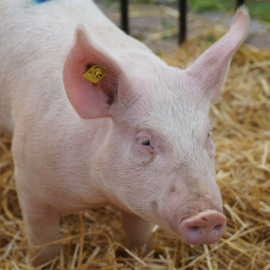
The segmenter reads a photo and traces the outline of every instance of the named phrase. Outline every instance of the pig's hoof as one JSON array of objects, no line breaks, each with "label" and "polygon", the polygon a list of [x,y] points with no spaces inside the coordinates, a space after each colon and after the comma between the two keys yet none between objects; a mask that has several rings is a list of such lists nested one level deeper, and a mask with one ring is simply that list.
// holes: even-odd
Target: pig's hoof
[{"label": "pig's hoof", "polygon": [[226,217],[222,213],[212,210],[208,210],[201,212],[194,216],[183,221],[180,225],[180,232],[183,239],[186,243],[195,245],[204,244],[210,244],[215,242],[219,240],[223,234],[226,226]]},{"label": "pig's hoof", "polygon": [[38,266],[43,264],[51,260],[59,254],[62,247],[62,244],[60,243],[58,244],[51,245],[43,248],[33,248],[35,247],[30,248],[30,250],[31,264],[34,266]]}]

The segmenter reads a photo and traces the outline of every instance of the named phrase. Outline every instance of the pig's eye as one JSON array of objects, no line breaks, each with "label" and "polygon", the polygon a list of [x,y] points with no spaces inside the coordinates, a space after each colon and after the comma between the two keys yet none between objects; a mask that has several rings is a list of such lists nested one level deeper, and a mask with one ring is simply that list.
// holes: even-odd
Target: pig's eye
[{"label": "pig's eye", "polygon": [[150,140],[146,138],[143,138],[138,141],[143,145],[148,146],[150,146],[151,145]]}]

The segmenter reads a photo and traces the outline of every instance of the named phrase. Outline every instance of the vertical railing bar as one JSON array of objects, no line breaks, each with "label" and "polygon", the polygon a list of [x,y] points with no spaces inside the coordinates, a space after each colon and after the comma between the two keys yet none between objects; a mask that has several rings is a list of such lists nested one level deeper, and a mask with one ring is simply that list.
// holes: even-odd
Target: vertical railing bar
[{"label": "vertical railing bar", "polygon": [[121,25],[122,29],[125,33],[129,34],[129,26],[128,9],[128,0],[121,0]]},{"label": "vertical railing bar", "polygon": [[182,44],[186,39],[186,29],[187,31],[186,22],[186,11],[187,9],[186,4],[186,0],[178,0],[179,14],[179,31],[178,44]]},{"label": "vertical railing bar", "polygon": [[237,7],[238,7],[244,4],[246,2],[243,0],[237,0],[237,4],[236,2]]},{"label": "vertical railing bar", "polygon": [[[178,44],[182,44],[186,39],[187,33],[187,25],[186,21],[187,11],[187,7],[186,0],[178,0],[179,18],[179,29],[178,40]],[[122,29],[125,33],[129,34],[129,27],[128,8],[128,0],[121,0],[121,25]],[[246,0],[236,0],[236,3],[237,7],[238,7],[244,4]]]}]

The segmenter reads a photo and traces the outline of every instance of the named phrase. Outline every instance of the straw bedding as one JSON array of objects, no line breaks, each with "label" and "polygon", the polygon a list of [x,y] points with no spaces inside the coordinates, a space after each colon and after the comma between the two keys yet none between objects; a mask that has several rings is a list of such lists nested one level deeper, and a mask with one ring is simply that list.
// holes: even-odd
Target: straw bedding
[{"label": "straw bedding", "polygon": [[[160,229],[154,230],[154,250],[145,257],[140,257],[126,249],[123,244],[125,240],[121,225],[119,211],[111,207],[107,207],[65,216],[61,220],[61,228],[63,248],[60,256],[43,266],[42,269],[195,269],[248,269],[265,270],[270,269],[270,50],[260,50],[248,45],[244,44],[235,55],[233,59],[226,84],[220,99],[212,105],[210,114],[213,126],[213,132],[212,136],[216,145],[216,165],[217,181],[222,193],[224,205],[224,211],[228,219],[226,232],[221,240],[214,245],[190,246],[172,238]],[[29,255],[27,251],[27,242],[15,188],[12,159],[10,151],[10,141],[0,132],[0,269],[33,269],[29,265]],[[202,33],[194,39],[190,39],[174,56],[162,56],[168,63],[182,67],[192,60],[210,45],[207,37],[219,36],[221,31],[220,27],[216,26],[209,31]]]}]

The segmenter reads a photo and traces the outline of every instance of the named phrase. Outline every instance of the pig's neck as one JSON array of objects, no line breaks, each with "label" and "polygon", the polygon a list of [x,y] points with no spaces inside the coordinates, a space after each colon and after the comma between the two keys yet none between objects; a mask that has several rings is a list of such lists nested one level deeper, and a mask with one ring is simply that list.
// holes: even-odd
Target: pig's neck
[{"label": "pig's neck", "polygon": [[68,148],[68,154],[64,158],[64,162],[68,168],[68,174],[69,176],[67,180],[72,183],[76,182],[76,187],[70,190],[72,197],[77,198],[78,200],[78,209],[81,210],[86,209],[90,206],[99,206],[111,204],[112,198],[110,198],[110,194],[104,191],[105,190],[102,184],[106,182],[107,176],[103,166],[106,166],[106,153],[108,152],[109,142],[109,138],[113,123],[110,118],[102,118],[96,119],[87,120],[79,119],[71,125],[70,123],[66,125],[68,135],[64,138],[62,142],[58,142],[62,145],[64,153]]}]

